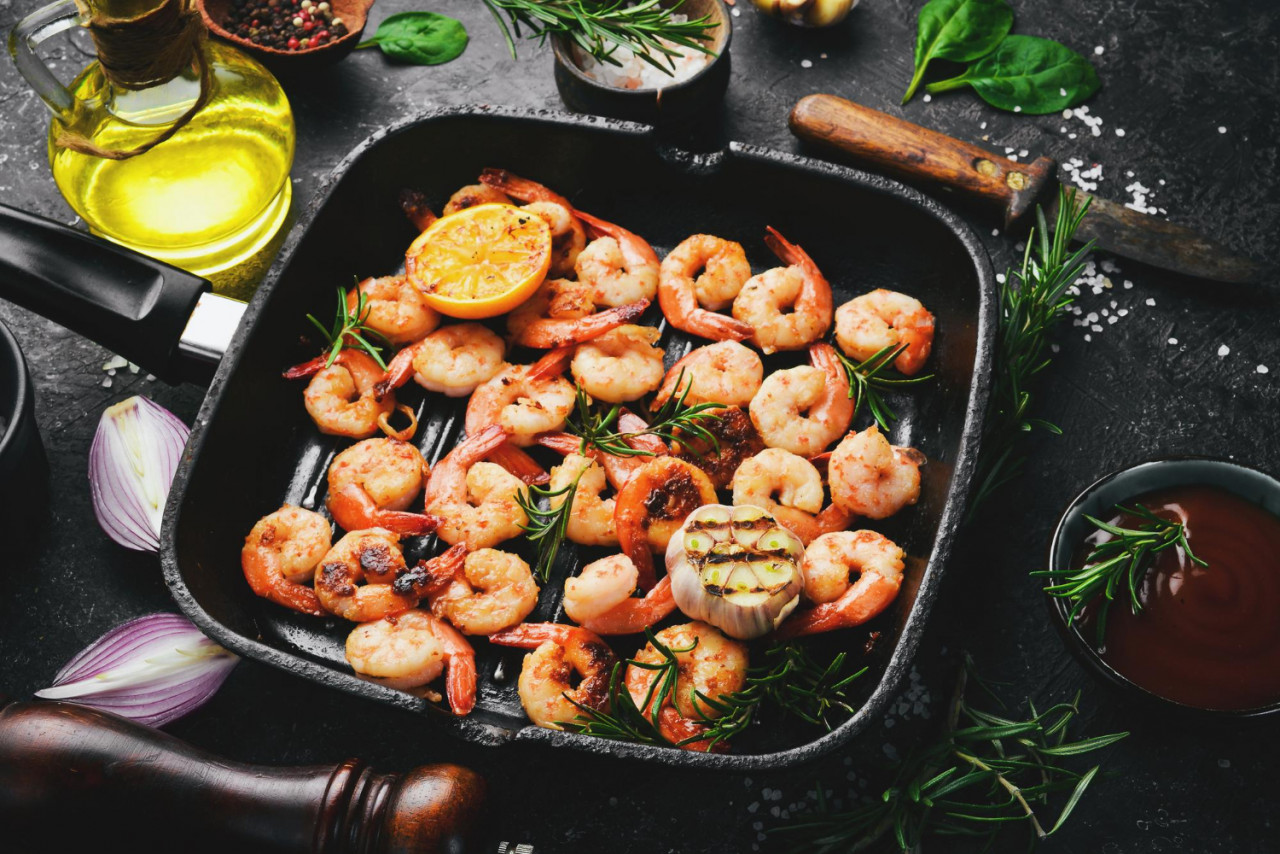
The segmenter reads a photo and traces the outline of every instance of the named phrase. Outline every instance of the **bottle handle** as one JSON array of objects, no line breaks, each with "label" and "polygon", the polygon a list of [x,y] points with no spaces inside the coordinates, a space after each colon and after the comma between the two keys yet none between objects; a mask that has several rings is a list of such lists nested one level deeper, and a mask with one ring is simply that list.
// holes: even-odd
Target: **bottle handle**
[{"label": "bottle handle", "polygon": [[38,56],[36,49],[43,41],[72,27],[85,25],[87,19],[74,0],[58,0],[33,12],[18,22],[10,32],[8,43],[9,51],[20,74],[54,114],[65,122],[72,121],[75,108],[75,98]]}]

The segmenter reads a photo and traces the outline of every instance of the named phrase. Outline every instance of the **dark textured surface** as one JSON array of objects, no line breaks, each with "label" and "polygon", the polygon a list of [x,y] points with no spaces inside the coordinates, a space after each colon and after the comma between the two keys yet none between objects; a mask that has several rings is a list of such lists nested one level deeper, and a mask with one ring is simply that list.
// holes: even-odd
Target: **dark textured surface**
[{"label": "dark textured surface", "polygon": [[[749,851],[758,833],[820,782],[838,793],[875,787],[882,761],[904,751],[950,688],[954,650],[963,645],[1008,698],[1063,699],[1079,689],[1091,732],[1131,729],[1135,735],[1108,751],[1106,768],[1052,848],[1080,852],[1263,852],[1280,850],[1272,776],[1276,725],[1222,728],[1155,718],[1095,685],[1062,648],[1027,570],[1040,566],[1056,515],[1079,488],[1122,464],[1169,452],[1230,456],[1276,474],[1280,464],[1273,426],[1280,401],[1280,309],[1273,298],[1182,280],[1120,260],[1114,289],[1081,297],[1084,314],[1109,309],[1098,333],[1068,326],[1040,398],[1041,413],[1064,427],[1063,438],[1035,438],[1026,475],[1000,495],[955,560],[934,630],[919,661],[920,687],[850,753],[793,772],[724,776],[656,769],[520,746],[497,752],[466,746],[424,730],[414,716],[310,685],[253,663],[242,664],[210,705],[170,729],[193,743],[245,761],[328,762],[354,754],[391,768],[448,758],[481,769],[492,781],[494,834],[557,851]],[[1156,0],[1017,3],[1017,31],[1060,38],[1095,59],[1105,86],[1088,107],[1105,121],[1097,138],[1078,119],[1000,115],[966,93],[895,107],[908,78],[916,1],[865,0],[838,29],[815,33],[786,29],[744,7],[735,22],[733,74],[721,131],[725,137],[790,150],[784,116],[798,96],[826,90],[975,141],[1104,166],[1098,193],[1124,202],[1134,180],[1156,191],[1150,200],[1175,219],[1272,262],[1280,261],[1280,166],[1277,162],[1280,10],[1266,0],[1215,3]],[[120,551],[95,527],[84,477],[89,440],[102,407],[132,393],[147,393],[189,420],[202,397],[199,388],[168,388],[122,372],[103,388],[105,351],[44,321],[0,305],[31,359],[40,419],[54,472],[50,521],[33,558],[4,558],[8,589],[0,604],[0,687],[19,698],[47,683],[61,662],[110,626],[137,614],[171,606],[154,558]],[[296,197],[304,203],[322,176],[361,138],[396,118],[434,105],[482,102],[557,108],[549,54],[526,44],[517,63],[508,59],[485,10],[472,0],[452,0],[432,7],[461,17],[473,35],[463,58],[439,68],[398,68],[365,51],[330,69],[285,82],[299,122]],[[0,64],[0,199],[69,222],[43,161],[44,107]],[[1011,260],[1015,246],[978,219],[998,270]],[[4,27],[37,4],[26,1],[0,4]],[[87,60],[66,47],[57,68],[67,74]],[[375,7],[373,21],[412,4],[398,0]]]}]

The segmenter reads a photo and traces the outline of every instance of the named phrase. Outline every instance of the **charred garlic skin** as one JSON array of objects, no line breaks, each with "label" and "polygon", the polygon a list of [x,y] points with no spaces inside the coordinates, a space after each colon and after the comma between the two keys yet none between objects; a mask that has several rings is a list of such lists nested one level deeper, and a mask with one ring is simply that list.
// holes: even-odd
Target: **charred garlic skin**
[{"label": "charred garlic skin", "polygon": [[796,606],[803,583],[801,564],[804,549],[799,537],[781,525],[763,509],[753,505],[732,506],[713,504],[701,507],[691,514],[667,546],[666,561],[676,605],[686,616],[712,624],[729,636],[742,640],[759,637],[775,629]]}]

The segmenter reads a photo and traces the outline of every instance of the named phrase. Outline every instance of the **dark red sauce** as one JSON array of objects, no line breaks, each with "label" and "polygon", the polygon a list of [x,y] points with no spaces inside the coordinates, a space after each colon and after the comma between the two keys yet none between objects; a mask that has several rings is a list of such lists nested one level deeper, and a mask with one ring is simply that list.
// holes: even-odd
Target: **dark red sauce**
[{"label": "dark red sauce", "polygon": [[[1139,589],[1140,613],[1132,614],[1127,588],[1118,591],[1109,613],[1101,657],[1135,684],[1165,698],[1204,709],[1245,710],[1280,702],[1280,517],[1224,489],[1207,486],[1185,486],[1154,491],[1123,503],[1129,507],[1138,502],[1165,518],[1183,521],[1191,550],[1209,566],[1197,566],[1176,546],[1158,553]],[[1090,547],[1109,534],[1094,532],[1076,553],[1074,566],[1082,566]],[[1085,613],[1082,634],[1091,641],[1097,636],[1092,613]],[[1119,514],[1108,522],[1134,528],[1140,520]]]}]

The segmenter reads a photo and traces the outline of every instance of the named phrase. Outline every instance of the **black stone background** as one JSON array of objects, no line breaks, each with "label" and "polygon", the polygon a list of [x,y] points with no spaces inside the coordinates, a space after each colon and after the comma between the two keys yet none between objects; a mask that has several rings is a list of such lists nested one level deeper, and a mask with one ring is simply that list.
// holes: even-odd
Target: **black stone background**
[{"label": "black stone background", "polygon": [[[1261,852],[1278,850],[1276,725],[1228,726],[1154,718],[1095,683],[1067,654],[1026,571],[1039,567],[1058,511],[1085,484],[1120,465],[1168,453],[1224,455],[1280,474],[1275,425],[1280,395],[1279,310],[1274,296],[1182,279],[1120,259],[1112,290],[1079,299],[1087,314],[1117,303],[1129,313],[1098,333],[1067,325],[1058,337],[1062,350],[1045,375],[1037,411],[1063,427],[1063,437],[1033,437],[1025,476],[999,494],[950,567],[947,589],[905,698],[884,723],[839,755],[799,770],[738,776],[699,774],[522,747],[488,750],[442,738],[412,716],[318,687],[246,660],[210,704],[168,729],[181,738],[239,761],[326,764],[356,754],[390,770],[441,759],[462,762],[486,773],[492,788],[489,824],[496,839],[528,841],[555,852],[743,852],[770,847],[757,833],[779,822],[820,782],[838,797],[877,789],[884,760],[903,753],[934,722],[952,683],[956,649],[968,648],[1005,697],[1045,705],[1080,691],[1088,732],[1134,731],[1105,755],[1105,770],[1049,850],[1083,852]],[[1087,106],[1105,122],[1096,138],[1080,120],[999,113],[966,92],[896,106],[909,76],[917,0],[864,0],[842,26],[808,33],[765,18],[739,0],[724,136],[793,151],[784,118],[796,99],[811,92],[832,92],[977,142],[1104,165],[1099,193],[1124,202],[1131,179],[1143,182],[1169,216],[1273,262],[1280,261],[1280,166],[1277,162],[1280,10],[1271,0],[1016,0],[1016,31],[1061,39],[1095,61],[1105,87]],[[38,417],[53,464],[51,519],[33,558],[2,559],[5,592],[0,598],[0,688],[20,698],[48,683],[60,664],[99,634],[130,616],[172,607],[155,559],[115,548],[94,522],[85,475],[88,446],[101,409],[131,394],[146,393],[188,420],[197,412],[201,389],[173,388],[122,372],[106,385],[107,351],[42,319],[0,303],[0,317],[13,328],[29,357],[38,395]],[[357,141],[392,120],[431,106],[479,102],[558,109],[548,50],[522,43],[518,62],[508,57],[488,13],[476,0],[441,0],[430,7],[462,19],[473,40],[460,60],[435,68],[393,66],[371,50],[286,85],[300,129],[294,174],[296,202],[305,203],[317,182]],[[0,200],[72,222],[48,174],[44,150],[46,111],[7,62],[0,62]],[[1015,246],[989,219],[971,216],[1000,270],[1014,259]],[[79,70],[88,58],[64,41],[50,53],[64,78]],[[37,6],[33,0],[0,0],[3,29]],[[383,0],[372,19],[423,4]],[[1012,831],[995,850],[1022,850],[1022,836]]]}]

